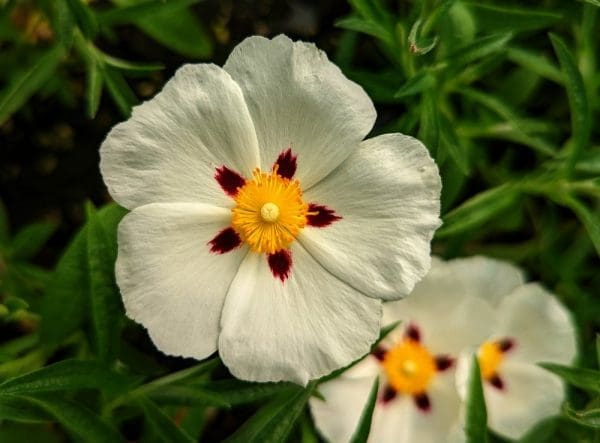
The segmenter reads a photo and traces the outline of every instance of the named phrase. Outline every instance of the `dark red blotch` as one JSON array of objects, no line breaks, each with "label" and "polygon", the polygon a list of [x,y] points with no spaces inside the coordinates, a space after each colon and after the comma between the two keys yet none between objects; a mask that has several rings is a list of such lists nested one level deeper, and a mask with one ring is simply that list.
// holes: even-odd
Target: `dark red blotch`
[{"label": "dark red blotch", "polygon": [[288,278],[291,270],[292,262],[291,252],[288,250],[281,250],[271,254],[269,254],[267,260],[272,273],[275,277],[280,279],[283,282]]},{"label": "dark red blotch", "polygon": [[207,243],[211,246],[210,252],[218,254],[222,254],[230,251],[240,246],[242,241],[238,234],[237,234],[233,228],[229,227],[219,232],[212,240]]},{"label": "dark red blotch", "polygon": [[314,203],[310,203],[309,206],[308,212],[313,214],[307,215],[307,225],[315,227],[323,227],[327,226],[336,221],[342,219],[342,217],[335,214],[335,211],[323,205],[319,205]]},{"label": "dark red blotch", "polygon": [[410,324],[406,330],[405,335],[405,337],[416,342],[420,342],[421,338],[420,330],[419,329],[416,325],[412,324]]},{"label": "dark red blotch", "polygon": [[440,355],[435,357],[435,362],[437,370],[441,372],[446,370],[453,366],[454,362],[454,361],[451,357],[444,355]]},{"label": "dark red blotch", "polygon": [[395,389],[388,385],[386,385],[380,399],[382,403],[386,404],[392,400],[396,397],[397,393]]},{"label": "dark red blotch", "polygon": [[503,380],[499,375],[495,374],[488,380],[490,384],[494,387],[499,390],[503,390],[505,385]]},{"label": "dark red blotch", "polygon": [[223,190],[229,195],[233,197],[237,194],[238,188],[242,187],[245,183],[245,179],[237,172],[232,170],[225,166],[220,166],[222,167],[216,168],[215,178]]},{"label": "dark red blotch", "polygon": [[291,148],[289,148],[280,153],[275,163],[278,167],[277,174],[284,178],[291,179],[294,175],[296,171],[297,167],[297,156],[293,154]]},{"label": "dark red blotch", "polygon": [[513,340],[509,338],[502,340],[498,342],[499,349],[500,349],[502,353],[507,352],[513,348],[515,344]]},{"label": "dark red blotch", "polygon": [[431,403],[429,397],[426,393],[419,393],[421,394],[417,394],[413,397],[416,407],[423,412],[429,412],[431,409]]}]

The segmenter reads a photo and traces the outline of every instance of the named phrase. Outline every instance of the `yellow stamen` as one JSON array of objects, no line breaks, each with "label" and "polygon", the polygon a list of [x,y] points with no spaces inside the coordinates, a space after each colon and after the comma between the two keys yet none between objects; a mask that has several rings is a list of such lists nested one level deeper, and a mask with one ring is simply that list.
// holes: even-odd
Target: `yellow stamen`
[{"label": "yellow stamen", "polygon": [[482,376],[486,380],[491,379],[498,374],[498,371],[504,357],[504,354],[499,343],[488,341],[481,346],[478,353],[478,359]]},{"label": "yellow stamen", "polygon": [[436,364],[434,358],[425,347],[416,341],[410,339],[406,339],[386,353],[382,364],[389,383],[397,392],[413,395],[425,392],[436,372]]},{"label": "yellow stamen", "polygon": [[261,172],[258,168],[253,171],[253,179],[249,180],[239,189],[235,198],[236,205],[232,210],[232,227],[249,246],[254,252],[270,254],[282,249],[286,249],[296,237],[307,222],[308,205],[302,200],[302,192],[298,181],[285,178],[277,174],[277,164],[271,173]]}]

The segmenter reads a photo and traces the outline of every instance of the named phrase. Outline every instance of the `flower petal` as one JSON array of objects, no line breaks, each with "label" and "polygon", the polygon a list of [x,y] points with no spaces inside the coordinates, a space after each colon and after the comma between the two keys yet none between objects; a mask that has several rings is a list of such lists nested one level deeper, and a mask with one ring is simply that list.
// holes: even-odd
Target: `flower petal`
[{"label": "flower petal", "polygon": [[[413,326],[422,341],[433,354],[448,354],[453,357],[467,347],[477,347],[493,333],[497,315],[492,305],[482,297],[473,295],[473,290],[468,288],[466,273],[460,274],[457,270],[463,271],[462,266],[455,267],[456,260],[445,262],[434,257],[430,271],[415,287],[413,291],[406,299],[385,304],[382,324],[387,325],[400,320],[402,326],[388,335],[387,340],[394,342],[400,339]],[[473,272],[477,272],[476,265]]]},{"label": "flower petal", "polygon": [[567,364],[572,362],[576,353],[576,341],[574,325],[568,311],[558,301],[554,296],[538,284],[527,284],[518,288],[503,300],[499,307],[499,323],[496,333],[497,338],[509,337],[515,340],[514,347],[506,354],[513,360],[535,363],[546,361]]},{"label": "flower petal", "polygon": [[238,272],[229,289],[221,317],[221,333],[219,339],[219,352],[225,364],[237,378],[255,381],[272,381],[287,380],[305,384],[311,379],[322,376],[359,358],[370,350],[370,346],[378,336],[381,305],[379,301],[364,296],[331,275],[316,262],[296,241],[291,248],[293,264],[289,277],[283,282],[278,278],[274,277],[263,254],[250,253],[242,263]]},{"label": "flower petal", "polygon": [[376,115],[372,102],[362,88],[346,78],[336,66],[328,60],[326,55],[312,44],[301,42],[292,42],[287,36],[281,35],[271,40],[256,36],[247,38],[234,49],[224,67],[241,87],[253,120],[261,150],[261,166],[263,170],[268,170],[281,152],[289,148],[298,156],[298,168],[295,176],[306,189],[327,175],[349,155],[372,128]]},{"label": "flower petal", "polygon": [[160,202],[200,202],[224,206],[232,205],[214,177],[216,168],[225,165],[249,177],[252,169],[259,165],[258,145],[253,125],[240,88],[224,70],[214,65],[184,65],[153,99],[134,108],[130,119],[114,127],[101,146],[101,171],[112,197],[123,206],[130,209],[149,203]]},{"label": "flower petal", "polygon": [[367,295],[388,299],[398,299],[410,292],[416,282],[422,278],[430,266],[430,244],[434,231],[439,225],[439,211],[441,183],[437,168],[423,145],[413,138],[399,134],[388,134],[365,141],[349,158],[324,180],[305,192],[305,201],[323,204],[333,209],[342,218],[322,229],[307,226],[298,238],[305,248],[331,273]]},{"label": "flower petal", "polygon": [[559,413],[561,404],[564,398],[564,389],[559,378],[539,367],[530,364],[507,363],[502,369],[501,376],[504,382],[504,388],[500,390],[486,383],[484,387],[488,416],[488,423],[491,429],[500,434],[512,439],[517,439],[523,436],[536,423],[542,419]]},{"label": "flower petal", "polygon": [[167,354],[202,359],[214,352],[217,347],[220,314],[227,289],[248,249],[244,246],[222,255],[211,253],[208,242],[230,222],[230,210],[195,203],[163,204],[159,203],[139,207],[126,216],[119,226],[118,240],[119,250],[116,268],[116,278],[121,291],[127,315],[147,328],[152,340],[159,349]]},{"label": "flower petal", "polygon": [[322,384],[318,388],[325,400],[313,397],[309,401],[311,413],[317,429],[325,437],[328,442],[335,443],[344,443],[349,442],[357,427],[371,389],[377,374],[355,378],[350,378],[342,376]]}]

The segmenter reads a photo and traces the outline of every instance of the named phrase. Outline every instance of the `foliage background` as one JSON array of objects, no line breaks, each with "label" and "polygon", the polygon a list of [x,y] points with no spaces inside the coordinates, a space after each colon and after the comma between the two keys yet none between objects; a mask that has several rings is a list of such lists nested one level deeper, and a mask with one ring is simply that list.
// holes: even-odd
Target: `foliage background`
[{"label": "foliage background", "polygon": [[[539,442],[600,442],[600,378],[595,334],[600,328],[600,272],[600,145],[599,2],[553,0],[500,2],[469,0],[378,1],[374,0],[205,1],[189,0],[0,0],[0,189],[3,205],[0,214],[0,441],[215,441],[319,441],[304,406],[317,383],[304,390],[288,384],[252,384],[233,380],[216,356],[204,363],[166,357],[155,350],[143,329],[125,318],[112,271],[116,251],[115,228],[124,211],[110,203],[98,170],[98,147],[109,129],[128,115],[132,105],[153,96],[182,63],[208,61],[221,65],[233,47],[247,35],[285,33],[297,39],[314,41],[353,79],[362,85],[375,101],[379,114],[374,133],[398,131],[422,138],[439,164],[443,181],[443,225],[433,243],[434,252],[446,258],[483,254],[516,262],[560,297],[572,312],[579,330],[580,357],[575,366],[588,370],[553,368],[572,384],[562,416],[545,421],[523,440]],[[471,405],[481,409],[475,382]]]}]

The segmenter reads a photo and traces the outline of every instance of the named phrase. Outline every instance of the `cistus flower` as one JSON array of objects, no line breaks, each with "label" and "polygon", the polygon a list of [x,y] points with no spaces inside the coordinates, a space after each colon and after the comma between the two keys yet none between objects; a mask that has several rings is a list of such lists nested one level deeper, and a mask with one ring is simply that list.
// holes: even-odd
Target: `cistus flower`
[{"label": "cistus flower", "polygon": [[128,316],[145,326],[157,347],[167,354],[203,359],[218,349],[223,361],[237,378],[259,381],[289,380],[302,383],[330,372],[366,354],[379,333],[382,299],[396,299],[409,292],[429,268],[430,240],[439,223],[440,178],[436,167],[422,143],[401,134],[389,134],[362,141],[374,124],[376,114],[371,100],[313,45],[280,36],[272,40],[250,36],[235,48],[223,68],[208,64],[184,65],[155,98],[133,109],[131,119],[114,127],[101,147],[101,172],[112,197],[131,211],[120,224],[116,276]]},{"label": "cistus flower", "polygon": [[559,379],[532,364],[544,360],[567,363],[573,358],[575,350],[574,331],[565,309],[552,297],[535,284],[525,284],[521,271],[507,263],[483,257],[473,257],[445,262],[434,258],[431,270],[406,299],[385,304],[383,324],[402,322],[370,355],[337,378],[318,386],[325,400],[310,399],[311,411],[317,427],[324,437],[330,442],[348,442],[355,431],[374,380],[379,375],[380,385],[369,438],[370,442],[426,442],[436,443],[464,441],[462,415],[466,375],[472,351],[479,349],[490,427],[497,432],[512,438],[521,434],[541,418],[558,412],[563,393]]},{"label": "cistus flower", "polygon": [[[481,345],[477,353],[482,375],[489,427],[497,433],[511,439],[519,439],[538,421],[559,413],[564,397],[564,387],[561,378],[536,365],[541,362],[551,362],[566,365],[571,364],[576,354],[576,341],[573,323],[567,310],[558,302],[554,296],[538,284],[533,283],[520,286],[503,298],[492,301],[497,314],[495,325],[487,340]],[[465,355],[460,360],[457,376],[459,392],[466,396],[466,385],[470,356]]]}]

